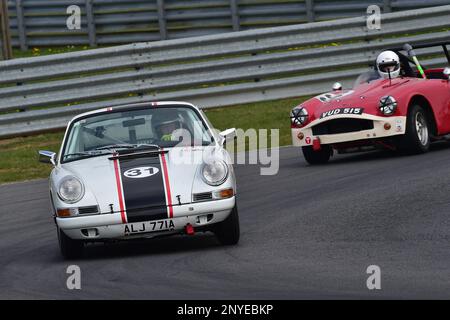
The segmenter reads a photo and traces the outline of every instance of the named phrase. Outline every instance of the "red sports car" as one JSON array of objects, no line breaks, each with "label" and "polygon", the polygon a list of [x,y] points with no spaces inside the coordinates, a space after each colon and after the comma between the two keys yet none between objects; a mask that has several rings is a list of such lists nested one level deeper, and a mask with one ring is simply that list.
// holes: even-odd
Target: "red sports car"
[{"label": "red sports car", "polygon": [[[427,151],[431,142],[441,139],[450,134],[450,68],[427,69],[422,68],[411,46],[407,44],[402,48],[389,51],[394,56],[398,55],[398,66],[401,71],[392,76],[389,70],[395,70],[390,61],[381,60],[376,63],[375,70],[360,76],[352,90],[344,90],[339,83],[334,84],[332,91],[313,98],[295,107],[291,113],[291,128],[293,145],[302,147],[305,160],[311,164],[320,164],[328,162],[334,151],[342,153],[370,150],[378,147],[410,153],[423,153]],[[423,44],[415,48],[422,48],[438,46],[442,47],[449,64],[450,58],[446,45],[450,44],[450,41],[443,43]],[[380,77],[383,70],[389,77]]]}]

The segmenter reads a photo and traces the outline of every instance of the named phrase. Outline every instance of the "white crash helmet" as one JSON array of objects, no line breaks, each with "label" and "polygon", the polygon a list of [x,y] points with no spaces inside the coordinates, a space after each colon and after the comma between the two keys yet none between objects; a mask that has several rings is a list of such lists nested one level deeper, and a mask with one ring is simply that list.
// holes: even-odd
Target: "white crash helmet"
[{"label": "white crash helmet", "polygon": [[395,78],[399,76],[400,72],[400,61],[398,56],[395,52],[391,51],[384,51],[377,57],[376,64],[377,70],[381,77],[385,79],[389,79],[389,73],[391,78]]},{"label": "white crash helmet", "polygon": [[162,129],[166,127],[169,127],[173,125],[173,129],[171,131],[182,128],[182,121],[178,113],[175,109],[169,108],[166,109],[162,108],[161,109],[157,109],[151,119],[151,124],[158,136],[163,136]]}]

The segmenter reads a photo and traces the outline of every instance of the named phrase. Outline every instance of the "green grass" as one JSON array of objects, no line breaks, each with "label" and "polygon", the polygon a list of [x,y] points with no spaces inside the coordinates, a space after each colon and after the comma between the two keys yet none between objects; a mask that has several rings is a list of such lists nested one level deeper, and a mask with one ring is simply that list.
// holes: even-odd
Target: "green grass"
[{"label": "green grass", "polygon": [[44,164],[38,162],[37,150],[47,150],[58,151],[63,135],[62,131],[57,133],[45,134],[29,137],[24,137],[2,140],[0,140],[0,183],[4,183],[48,177],[51,170],[51,166]]},{"label": "green grass", "polygon": [[13,49],[13,58],[21,58],[30,57],[43,56],[47,55],[63,53],[79,51],[87,50],[92,49],[88,46],[76,46],[70,45],[72,46],[47,47],[38,47],[30,48],[26,51],[22,51],[19,49]]},{"label": "green grass", "polygon": [[[289,112],[293,106],[298,104],[307,98],[297,98],[257,103],[253,103],[221,108],[209,109],[205,112],[215,128],[221,130],[229,128],[239,128],[245,130],[252,128],[257,129],[280,129],[280,145],[286,145],[291,144],[289,118]],[[42,150],[59,151],[60,146],[63,136],[63,132],[57,132],[27,137],[23,137],[0,140],[0,184],[48,177],[51,170],[51,165],[43,164],[38,162],[38,150]]]}]

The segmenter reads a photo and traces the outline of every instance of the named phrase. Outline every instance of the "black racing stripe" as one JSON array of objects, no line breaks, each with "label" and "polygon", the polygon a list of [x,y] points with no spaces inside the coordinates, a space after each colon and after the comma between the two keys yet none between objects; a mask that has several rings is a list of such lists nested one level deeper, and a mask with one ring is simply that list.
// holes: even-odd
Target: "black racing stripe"
[{"label": "black racing stripe", "polygon": [[[161,165],[159,156],[150,155],[145,157],[136,158],[120,159],[120,164],[123,190],[128,222],[137,222],[166,219],[167,217],[167,206]],[[146,173],[159,171],[151,176],[143,177]],[[137,168],[154,168],[147,170],[137,170]],[[134,175],[134,178],[129,177]]]}]

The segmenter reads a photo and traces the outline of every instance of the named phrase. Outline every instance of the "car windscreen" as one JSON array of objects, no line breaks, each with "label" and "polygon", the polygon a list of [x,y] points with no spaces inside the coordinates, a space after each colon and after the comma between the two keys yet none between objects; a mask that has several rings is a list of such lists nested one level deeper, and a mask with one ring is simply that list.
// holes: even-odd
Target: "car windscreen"
[{"label": "car windscreen", "polygon": [[135,109],[97,114],[82,118],[72,124],[68,133],[62,156],[62,162],[71,161],[82,158],[100,155],[112,150],[138,148],[149,145],[164,148],[178,146],[202,146],[209,145],[215,141],[210,131],[196,110],[189,107],[160,107],[156,108]]}]

